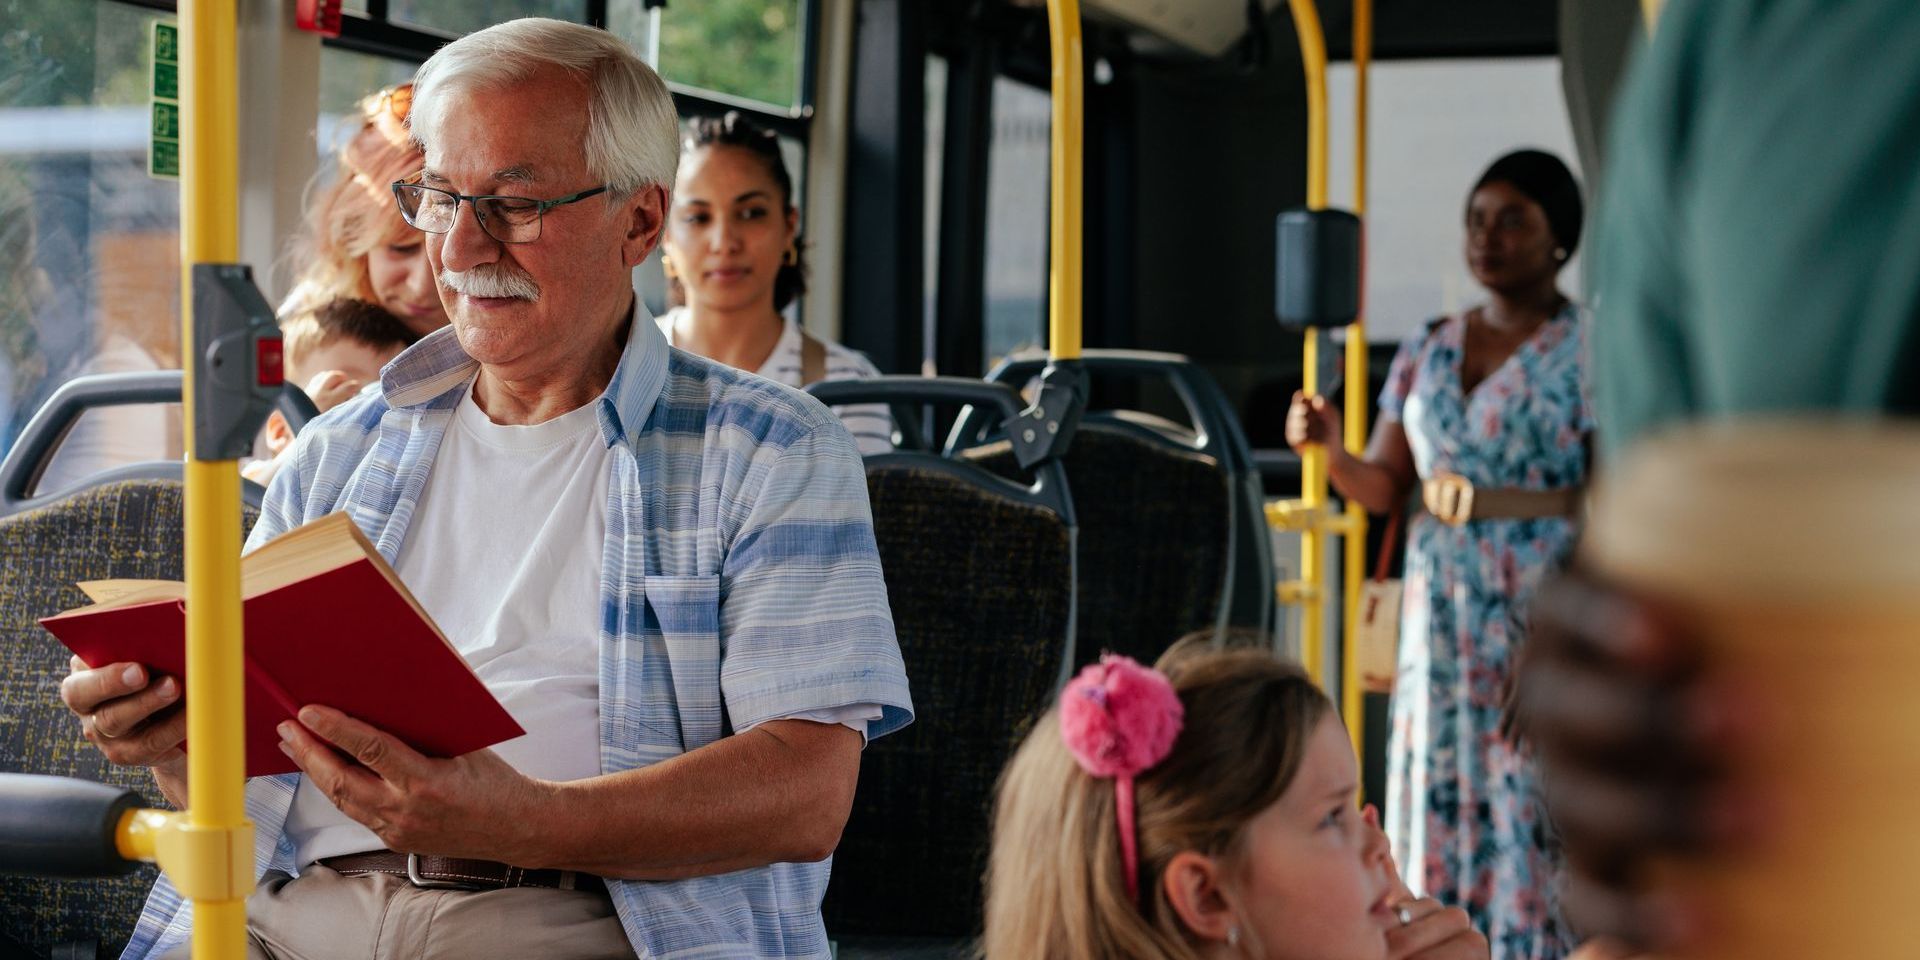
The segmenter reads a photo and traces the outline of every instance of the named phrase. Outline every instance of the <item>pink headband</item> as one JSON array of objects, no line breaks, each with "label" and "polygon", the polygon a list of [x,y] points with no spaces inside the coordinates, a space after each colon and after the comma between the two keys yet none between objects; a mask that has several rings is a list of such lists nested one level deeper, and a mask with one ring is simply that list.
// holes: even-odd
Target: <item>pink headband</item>
[{"label": "pink headband", "polygon": [[1097,664],[1087,666],[1067,686],[1061,698],[1061,733],[1066,746],[1084,771],[1094,777],[1115,779],[1116,814],[1127,892],[1134,903],[1139,904],[1138,860],[1134,792],[1134,778],[1162,761],[1169,754],[1182,725],[1184,709],[1167,677],[1127,657],[1108,654]]}]

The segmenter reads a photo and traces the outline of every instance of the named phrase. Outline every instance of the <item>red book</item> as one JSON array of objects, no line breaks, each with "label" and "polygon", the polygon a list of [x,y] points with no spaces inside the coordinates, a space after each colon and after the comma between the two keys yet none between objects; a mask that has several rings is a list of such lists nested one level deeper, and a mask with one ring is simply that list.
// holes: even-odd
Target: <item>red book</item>
[{"label": "red book", "polygon": [[[394,735],[425,755],[453,758],[524,734],[347,515],[337,512],[296,528],[241,559],[245,642],[246,775],[251,777],[293,772],[299,768],[280,750],[277,726],[306,705],[327,705]],[[185,584],[168,581],[98,581],[78,585],[95,603],[40,620],[43,626],[91,667],[138,661],[153,673],[180,677],[187,696],[194,692],[185,670]]]}]

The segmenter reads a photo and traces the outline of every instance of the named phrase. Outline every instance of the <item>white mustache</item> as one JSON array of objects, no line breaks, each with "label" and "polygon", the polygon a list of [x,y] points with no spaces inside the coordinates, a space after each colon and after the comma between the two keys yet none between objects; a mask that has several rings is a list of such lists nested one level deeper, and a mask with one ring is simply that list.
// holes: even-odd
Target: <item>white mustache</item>
[{"label": "white mustache", "polygon": [[438,282],[454,292],[474,297],[522,299],[531,302],[537,302],[540,296],[540,287],[526,274],[499,263],[485,263],[466,271],[441,270]]}]

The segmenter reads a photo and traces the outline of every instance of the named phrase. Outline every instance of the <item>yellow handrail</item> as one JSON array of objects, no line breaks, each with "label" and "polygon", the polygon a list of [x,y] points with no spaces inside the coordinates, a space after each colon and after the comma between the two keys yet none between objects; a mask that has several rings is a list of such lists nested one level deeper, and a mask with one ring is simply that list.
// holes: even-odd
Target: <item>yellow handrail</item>
[{"label": "yellow handrail", "polygon": [[[1343,620],[1342,713],[1357,756],[1364,756],[1364,692],[1359,671],[1357,639],[1361,592],[1366,576],[1367,512],[1351,498],[1346,503],[1344,602]],[[1368,198],[1368,155],[1369,83],[1373,36],[1372,0],[1353,0],[1353,60],[1355,73],[1354,186],[1353,212],[1363,219],[1362,278],[1365,274],[1365,220]],[[1346,363],[1345,443],[1352,455],[1362,457],[1368,440],[1367,395],[1370,384],[1363,284],[1360,315],[1347,330]]]},{"label": "yellow handrail", "polygon": [[1641,0],[1644,21],[1646,30],[1649,36],[1653,34],[1665,0]]},{"label": "yellow handrail", "polygon": [[1327,56],[1323,27],[1314,0],[1288,0],[1300,43],[1307,88],[1308,120],[1308,173],[1307,206],[1313,210],[1325,209],[1329,203],[1329,115],[1327,85]]},{"label": "yellow handrail", "polygon": [[[1309,446],[1302,454],[1302,505],[1308,519],[1302,531],[1301,587],[1296,594],[1302,613],[1301,661],[1304,668],[1317,683],[1324,683],[1325,651],[1324,611],[1325,557],[1325,530],[1317,519],[1327,502],[1327,461],[1325,451]],[[1328,206],[1329,138],[1328,134],[1327,59],[1323,29],[1314,0],[1288,0],[1298,36],[1306,78],[1309,127],[1307,206],[1317,211]],[[1303,390],[1310,396],[1318,393],[1319,331],[1309,326],[1303,337]]]},{"label": "yellow handrail", "polygon": [[1083,266],[1084,49],[1078,0],[1049,0],[1052,105],[1051,142],[1051,175],[1050,357],[1054,360],[1078,360],[1082,355],[1083,331]]},{"label": "yellow handrail", "polygon": [[[185,546],[187,594],[187,713],[189,806],[178,858],[161,845],[160,862],[194,903],[192,950],[197,960],[238,960],[246,955],[245,896],[252,888],[252,829],[245,816],[241,607],[238,546],[241,540],[240,478],[235,460],[201,461],[190,456],[185,467]],[[187,0],[181,4],[183,115],[181,199],[184,399],[187,450],[194,450],[195,371],[192,266],[198,263],[232,263],[238,259],[239,136],[237,114],[238,62],[236,0]]]}]

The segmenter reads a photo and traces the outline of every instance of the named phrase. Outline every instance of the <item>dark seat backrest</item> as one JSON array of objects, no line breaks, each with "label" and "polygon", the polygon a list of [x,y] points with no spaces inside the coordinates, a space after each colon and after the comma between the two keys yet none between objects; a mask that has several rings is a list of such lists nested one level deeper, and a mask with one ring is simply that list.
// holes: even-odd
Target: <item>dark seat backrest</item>
[{"label": "dark seat backrest", "polygon": [[[59,699],[58,683],[69,671],[69,652],[37,623],[38,619],[87,602],[74,583],[102,579],[180,579],[183,575],[182,486],[174,481],[121,481],[86,489],[64,499],[0,519],[0,772],[62,775],[128,787],[142,793],[150,805],[161,800],[145,772],[112,766],[81,736],[78,725]],[[105,956],[115,955],[128,937],[155,872],[148,866],[124,877],[104,880],[61,880],[0,876],[0,930],[38,955],[45,955],[57,944],[96,940]],[[254,516],[249,508],[243,524],[250,529]]]},{"label": "dark seat backrest", "polygon": [[[1083,422],[1062,462],[1074,495],[1079,527],[1078,599],[1075,650],[1076,667],[1095,661],[1104,650],[1151,663],[1183,633],[1217,627],[1222,620],[1229,555],[1229,480],[1213,458],[1098,422]],[[1008,442],[1001,441],[964,452],[963,457],[1009,479],[1022,476]]]},{"label": "dark seat backrest", "polygon": [[1072,531],[1055,512],[997,494],[945,470],[869,464],[869,491],[891,608],[913,698],[916,720],[905,729],[873,742],[863,756],[854,808],[835,858],[825,909],[827,929],[835,936],[969,936],[978,933],[992,794],[1000,772],[1027,727],[1047,705],[1058,682],[1073,606],[1071,590]]},{"label": "dark seat backrest", "polygon": [[[837,850],[822,914],[833,938],[971,938],[980,932],[992,795],[1003,765],[1063,679],[1075,619],[1075,513],[1061,466],[1043,459],[1030,486],[1022,486],[977,467],[927,451],[871,455],[864,460],[878,549],[916,713],[912,725],[870,744],[863,757],[853,809]],[[1020,398],[1011,387],[962,378],[897,376],[817,383],[807,390],[828,405],[883,402],[978,405],[1007,420],[1020,413]]]},{"label": "dark seat backrest", "polygon": [[[1104,648],[1150,662],[1178,637],[1193,630],[1243,627],[1264,634],[1274,629],[1275,575],[1258,469],[1236,416],[1214,379],[1185,356],[1144,351],[1086,350],[1078,362],[1080,371],[1094,380],[1148,381],[1169,386],[1187,415],[1184,425],[1139,410],[1089,408],[1063,460],[1082,520],[1079,626],[1075,647],[1078,664],[1092,662]],[[977,460],[1002,475],[1017,476],[1005,445],[988,443],[1004,431],[992,413],[978,408],[964,414],[949,436],[949,454]],[[1048,361],[1033,356],[1007,359],[988,375],[991,381],[1019,385],[1039,376]]]}]

